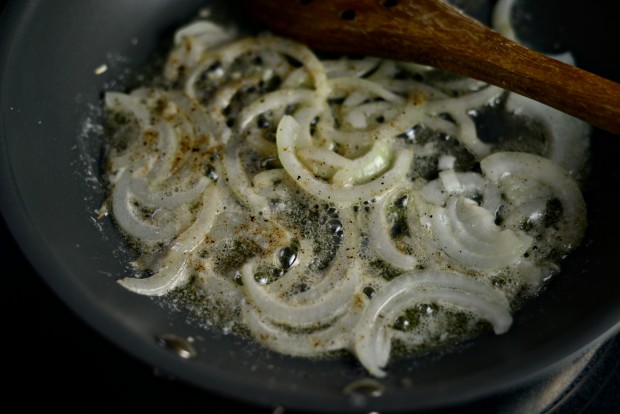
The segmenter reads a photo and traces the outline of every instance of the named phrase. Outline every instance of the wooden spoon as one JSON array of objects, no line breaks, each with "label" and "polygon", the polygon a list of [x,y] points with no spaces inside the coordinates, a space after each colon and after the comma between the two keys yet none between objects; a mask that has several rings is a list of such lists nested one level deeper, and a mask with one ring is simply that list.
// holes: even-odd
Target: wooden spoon
[{"label": "wooden spoon", "polygon": [[347,54],[383,57],[428,65],[480,80],[526,96],[574,116],[598,127],[620,135],[620,84],[611,81],[530,50],[500,35],[442,0],[249,0],[245,2],[251,14],[269,29],[302,42],[317,50]]}]

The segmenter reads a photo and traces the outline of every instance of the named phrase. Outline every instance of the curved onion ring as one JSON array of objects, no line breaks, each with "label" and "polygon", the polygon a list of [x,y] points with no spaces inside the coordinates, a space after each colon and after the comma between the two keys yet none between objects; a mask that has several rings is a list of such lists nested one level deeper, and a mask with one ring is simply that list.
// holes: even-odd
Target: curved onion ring
[{"label": "curved onion ring", "polygon": [[479,195],[482,196],[481,206],[486,209],[494,215],[496,214],[501,204],[501,194],[496,185],[488,182],[479,174],[473,172],[457,173],[451,169],[439,172],[439,178],[430,182],[423,188],[422,193],[425,201],[436,205],[443,206],[451,195],[463,195],[469,198],[474,198]]},{"label": "curved onion ring", "polygon": [[244,290],[249,301],[270,320],[276,323],[305,328],[320,326],[325,324],[343,314],[350,306],[353,299],[353,294],[359,283],[360,269],[356,266],[350,267],[344,275],[340,273],[337,284],[333,283],[328,293],[305,305],[297,305],[284,302],[268,294],[254,279],[254,260],[242,265],[241,272]]},{"label": "curved onion ring", "polygon": [[381,199],[374,204],[368,223],[368,236],[370,241],[370,245],[374,250],[376,255],[390,265],[403,270],[411,270],[416,266],[417,260],[415,256],[404,253],[396,247],[390,235],[391,227],[388,223],[386,215],[386,206],[394,201],[395,196],[400,194],[397,188],[383,195]]},{"label": "curved onion ring", "polygon": [[[502,188],[502,184],[507,177],[513,176],[543,184],[552,190],[554,196],[561,202],[563,213],[559,224],[560,230],[555,238],[557,247],[564,251],[568,251],[579,244],[585,232],[586,220],[586,205],[578,185],[569,175],[566,171],[546,158],[528,153],[510,152],[501,152],[490,155],[480,162],[483,174]],[[510,188],[504,188],[505,194],[510,194]]]},{"label": "curved onion ring", "polygon": [[385,366],[388,360],[391,346],[391,337],[390,326],[401,313],[419,303],[435,302],[441,305],[463,309],[480,315],[491,323],[496,334],[501,334],[507,331],[512,323],[508,302],[502,294],[492,288],[464,275],[452,273],[429,271],[419,272],[412,271],[403,274],[391,282],[375,295],[365,309],[355,329],[355,341],[354,350],[359,360],[370,373],[378,377],[384,377],[385,373],[381,368]]},{"label": "curved onion ring", "polygon": [[143,204],[152,207],[172,208],[177,207],[182,204],[186,204],[192,201],[201,195],[210,182],[206,177],[201,177],[196,181],[194,185],[187,187],[179,184],[172,188],[158,189],[156,190],[152,188],[144,177],[131,177],[129,185],[132,194]]},{"label": "curved onion ring", "polygon": [[453,117],[459,126],[459,133],[457,137],[462,144],[471,152],[479,158],[481,158],[489,154],[491,147],[479,139],[476,131],[476,127],[468,112],[473,109],[481,107],[499,96],[504,90],[494,86],[488,86],[478,91],[474,92],[455,98],[447,98],[430,101],[425,104],[425,110],[435,114],[448,113]]},{"label": "curved onion ring", "polygon": [[120,175],[112,192],[112,211],[118,225],[128,234],[143,241],[158,241],[169,240],[177,234],[179,225],[176,221],[172,221],[166,226],[158,226],[143,219],[133,206],[132,195],[130,188],[130,173],[125,169]]},{"label": "curved onion ring", "polygon": [[256,38],[246,38],[220,48],[216,48],[203,56],[201,63],[193,70],[186,80],[185,89],[186,94],[192,98],[196,98],[195,84],[202,73],[213,63],[219,61],[225,66],[229,65],[238,57],[244,53],[251,52],[266,48],[282,54],[290,56],[302,63],[313,79],[315,88],[320,95],[325,96],[329,93],[329,88],[327,84],[327,78],[321,63],[311,51],[305,46],[291,40],[269,36],[264,36]]},{"label": "curved onion ring", "polygon": [[533,241],[531,237],[521,232],[517,232],[507,229],[503,230],[494,224],[494,215],[484,208],[477,205],[477,203],[461,196],[461,197],[449,197],[446,208],[438,207],[434,209],[433,214],[430,220],[433,235],[439,247],[450,257],[458,262],[474,268],[497,269],[515,262],[527,251]]},{"label": "curved onion ring", "polygon": [[[352,340],[351,331],[357,322],[361,313],[360,306],[352,306],[349,311],[327,327],[309,332],[297,333],[264,320],[265,315],[258,311],[245,301],[242,305],[243,319],[254,336],[261,344],[275,351],[295,356],[303,356],[307,357],[323,355],[327,352],[350,348]],[[364,302],[358,293],[353,303]]]},{"label": "curved onion ring", "polygon": [[367,200],[385,191],[403,179],[408,172],[413,156],[413,152],[407,149],[402,151],[397,155],[393,167],[377,178],[367,183],[350,187],[337,187],[314,177],[297,158],[295,141],[299,131],[299,125],[291,116],[284,116],[278,127],[277,136],[278,154],[283,165],[287,172],[300,187],[322,200],[334,202],[351,202]]},{"label": "curved onion ring", "polygon": [[187,282],[189,276],[186,270],[189,253],[196,248],[209,232],[217,215],[220,204],[216,186],[212,185],[204,192],[202,199],[202,206],[193,224],[178,237],[170,247],[167,255],[154,275],[144,279],[132,278],[124,278],[118,281],[124,287],[136,293],[153,296],[161,296],[182,285]]},{"label": "curved onion ring", "polygon": [[180,67],[192,67],[198,63],[203,53],[207,50],[223,44],[232,40],[235,34],[233,30],[227,30],[218,25],[208,21],[198,21],[185,26],[176,32],[174,38],[175,47],[171,53],[164,68],[164,76],[170,80],[177,80],[179,76]]}]

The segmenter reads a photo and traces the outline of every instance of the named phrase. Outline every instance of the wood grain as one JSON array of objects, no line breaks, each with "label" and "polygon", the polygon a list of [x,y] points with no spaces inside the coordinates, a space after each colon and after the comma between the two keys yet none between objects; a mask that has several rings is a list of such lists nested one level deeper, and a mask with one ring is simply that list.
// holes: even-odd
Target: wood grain
[{"label": "wood grain", "polygon": [[316,50],[353,55],[374,56],[414,62],[432,66],[499,86],[539,101],[620,136],[620,84],[614,82],[535,52],[509,40],[441,0],[247,0],[246,5],[253,16],[274,32],[301,41]]}]

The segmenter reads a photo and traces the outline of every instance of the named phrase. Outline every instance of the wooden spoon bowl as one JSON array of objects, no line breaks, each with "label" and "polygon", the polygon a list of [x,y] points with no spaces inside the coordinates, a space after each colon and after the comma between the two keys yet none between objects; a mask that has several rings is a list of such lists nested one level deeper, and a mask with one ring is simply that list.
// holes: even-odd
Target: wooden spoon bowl
[{"label": "wooden spoon bowl", "polygon": [[536,100],[620,136],[620,84],[611,81],[528,49],[506,38],[466,15],[443,0],[250,0],[245,2],[251,14],[269,29],[302,42],[317,50],[345,54],[373,56],[420,63],[490,83]]}]

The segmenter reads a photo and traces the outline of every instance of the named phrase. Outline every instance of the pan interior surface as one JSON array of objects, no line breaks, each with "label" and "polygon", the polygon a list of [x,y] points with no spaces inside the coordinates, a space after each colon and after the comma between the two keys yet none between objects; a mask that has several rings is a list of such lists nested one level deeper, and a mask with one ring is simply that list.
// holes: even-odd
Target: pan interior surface
[{"label": "pan interior surface", "polygon": [[[119,287],[115,280],[129,271],[125,264],[132,255],[109,219],[99,220],[96,212],[105,198],[104,184],[100,181],[102,92],[120,85],[153,58],[177,28],[213,2],[193,0],[48,2],[42,1],[10,1],[0,16],[0,199],[2,212],[17,241],[43,278],[71,308],[107,337],[133,355],[181,379],[207,389],[260,404],[317,410],[341,411],[418,409],[456,404],[509,387],[558,365],[602,336],[617,332],[620,324],[620,280],[617,276],[618,219],[610,194],[616,189],[620,173],[613,167],[616,154],[620,153],[620,139],[595,129],[592,139],[592,168],[584,193],[589,206],[589,228],[583,245],[563,263],[563,271],[544,292],[516,315],[514,327],[504,336],[478,338],[441,355],[402,360],[389,366],[390,375],[380,382],[368,380],[363,369],[351,359],[312,361],[275,354],[247,341],[188,321],[183,311],[173,311],[146,297],[138,296]],[[551,13],[560,23],[556,32],[530,16],[525,36],[542,47],[557,47],[549,38],[562,37],[562,45],[574,53],[579,66],[617,81],[620,67],[611,37],[606,37],[618,6],[607,0],[587,7],[580,2],[548,1],[545,9],[534,1],[523,1],[535,16]],[[182,358],[184,342],[175,342],[175,338],[193,338],[194,358]],[[490,9],[480,6],[475,10],[483,19]]]}]

